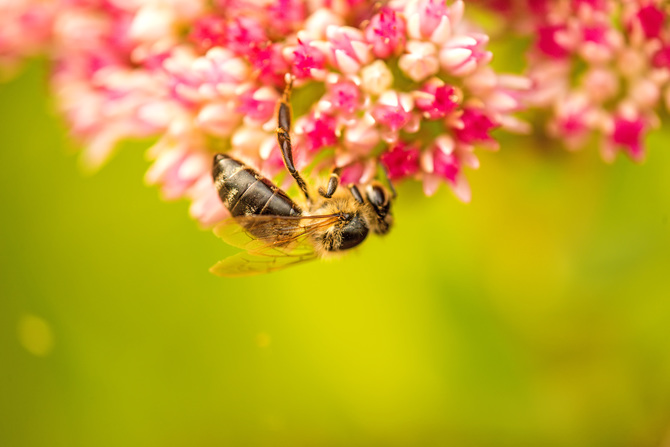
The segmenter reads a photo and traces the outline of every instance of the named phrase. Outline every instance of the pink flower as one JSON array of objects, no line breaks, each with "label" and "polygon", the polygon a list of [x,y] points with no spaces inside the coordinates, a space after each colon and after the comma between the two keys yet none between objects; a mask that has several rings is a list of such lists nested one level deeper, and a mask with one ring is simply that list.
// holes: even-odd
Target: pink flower
[{"label": "pink flower", "polygon": [[403,18],[397,15],[395,11],[385,8],[373,17],[365,30],[365,36],[367,40],[372,46],[372,51],[375,56],[381,58],[387,58],[398,53],[403,48],[406,38],[406,26]]},{"label": "pink flower", "polygon": [[353,81],[335,76],[331,78],[331,81],[328,85],[328,91],[325,98],[328,102],[327,108],[332,105],[339,113],[350,115],[357,111],[361,103],[361,96],[362,94],[359,88]]},{"label": "pink flower", "polygon": [[298,0],[277,0],[268,5],[268,15],[269,23],[273,32],[284,35],[296,30],[305,21],[307,8],[305,2]]},{"label": "pink flower", "polygon": [[631,158],[637,161],[641,160],[643,153],[642,138],[646,127],[644,122],[641,118],[631,119],[624,118],[623,116],[616,116],[614,120],[614,128],[611,137],[611,141],[616,145],[624,148]]},{"label": "pink flower", "polygon": [[433,195],[441,182],[445,181],[455,195],[464,202],[469,202],[471,198],[470,187],[462,172],[463,165],[475,168],[479,165],[477,161],[472,155],[470,146],[458,144],[453,138],[447,135],[441,135],[435,141],[430,150],[424,151],[421,155],[420,164],[425,173],[423,177],[423,185],[426,195]]},{"label": "pink flower", "polygon": [[231,50],[240,55],[244,55],[248,56],[260,47],[266,46],[268,39],[265,30],[259,21],[253,17],[239,16],[228,22],[227,29],[225,33],[227,38],[226,47]]},{"label": "pink flower", "polygon": [[666,13],[656,5],[653,4],[649,4],[641,7],[635,16],[639,23],[647,39],[659,38],[666,18]]},{"label": "pink flower", "polygon": [[293,74],[299,79],[314,77],[315,75],[315,71],[320,71],[324,69],[325,65],[325,56],[320,50],[315,47],[298,40],[298,47],[292,51],[293,67]]},{"label": "pink flower", "polygon": [[560,40],[559,37],[562,33],[566,31],[566,25],[543,25],[538,28],[538,33],[537,48],[544,54],[553,58],[562,58],[567,57],[570,53],[569,51]]},{"label": "pink flower", "polygon": [[653,67],[658,68],[670,68],[670,46],[665,46],[665,45],[659,49],[653,54],[652,59],[652,63]]},{"label": "pink flower", "polygon": [[469,144],[488,142],[494,141],[490,135],[490,131],[494,129],[498,126],[483,110],[469,107],[464,109],[460,119],[462,123],[462,127],[455,129],[455,133],[460,141]]},{"label": "pink flower", "polygon": [[428,82],[422,89],[420,95],[417,95],[415,102],[417,108],[423,112],[425,117],[432,119],[436,119],[443,118],[451,114],[459,108],[460,100],[458,93],[454,87],[450,85],[439,85],[439,82]]},{"label": "pink flower", "polygon": [[392,93],[386,97],[388,98],[385,103],[381,103],[374,108],[372,115],[377,123],[388,128],[392,132],[397,132],[410,122],[411,116],[411,105],[406,101],[402,101],[400,97],[397,93]]},{"label": "pink flower", "polygon": [[479,67],[489,63],[492,57],[491,53],[484,49],[488,41],[488,36],[481,34],[470,33],[472,34],[451,39],[443,48],[440,52],[439,57],[441,65],[448,73],[454,76],[466,76],[471,74]]},{"label": "pink flower", "polygon": [[449,10],[444,2],[439,0],[419,0],[415,2],[409,2],[406,11],[410,25],[410,35],[414,38],[420,37],[432,39],[435,33],[443,33],[448,32],[450,27]]},{"label": "pink flower", "polygon": [[298,126],[303,137],[301,141],[308,151],[314,152],[324,147],[337,146],[338,140],[336,133],[336,120],[331,116],[323,114],[316,116],[313,114],[308,117]]},{"label": "pink flower", "polygon": [[461,163],[453,151],[448,153],[438,148],[433,153],[433,172],[449,181],[452,185],[456,183],[456,180],[461,171]]},{"label": "pink flower", "polygon": [[223,17],[211,15],[200,17],[195,23],[193,29],[189,35],[189,39],[199,48],[204,51],[208,50],[213,47],[222,46],[227,43],[227,35],[226,31],[227,27],[227,21]]},{"label": "pink flower", "polygon": [[368,44],[365,40],[361,31],[351,27],[345,27],[329,26],[326,31],[330,52],[331,64],[346,74],[352,74],[358,71],[364,65],[371,61],[371,56]]},{"label": "pink flower", "polygon": [[386,166],[390,178],[394,180],[411,176],[419,171],[419,159],[420,151],[416,148],[410,146],[403,142],[400,142],[393,146],[389,151],[384,153],[380,158],[381,162]]},{"label": "pink flower", "polygon": [[284,58],[279,44],[272,44],[264,47],[254,47],[247,55],[252,67],[255,72],[258,79],[264,84],[269,84],[277,86],[283,85],[285,75],[289,70],[288,64]]},{"label": "pink flower", "polygon": [[275,111],[277,102],[279,98],[277,94],[273,94],[272,90],[264,87],[257,89],[250,89],[245,91],[239,95],[238,100],[239,104],[236,111],[247,118],[261,123],[265,123],[273,118]]}]

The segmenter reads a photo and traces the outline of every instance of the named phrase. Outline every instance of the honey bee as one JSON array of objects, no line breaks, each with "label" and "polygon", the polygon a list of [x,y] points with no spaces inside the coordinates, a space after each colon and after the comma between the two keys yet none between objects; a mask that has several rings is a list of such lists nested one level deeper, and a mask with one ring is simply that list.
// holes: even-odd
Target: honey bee
[{"label": "honey bee", "polygon": [[213,162],[212,176],[220,199],[233,216],[217,226],[213,232],[226,242],[245,251],[220,261],[210,269],[213,274],[226,277],[243,276],[275,271],[292,265],[327,256],[356,247],[364,241],[370,231],[380,235],[388,234],[393,222],[390,205],[397,194],[389,180],[387,188],[375,180],[360,186],[351,184],[344,188],[338,188],[341,168],[334,168],[326,188],[318,188],[316,195],[312,196],[305,181],[294,166],[290,135],[291,117],[290,98],[291,84],[290,80],[279,103],[277,115],[278,126],[276,131],[285,166],[297,183],[305,198],[305,206],[301,207],[282,190],[251,167],[225,154],[215,154]]}]

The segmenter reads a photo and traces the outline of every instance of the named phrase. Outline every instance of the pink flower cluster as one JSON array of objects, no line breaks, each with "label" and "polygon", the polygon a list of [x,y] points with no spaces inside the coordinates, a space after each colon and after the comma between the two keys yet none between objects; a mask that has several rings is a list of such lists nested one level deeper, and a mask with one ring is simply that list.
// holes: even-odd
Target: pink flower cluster
[{"label": "pink flower cluster", "polygon": [[[355,0],[53,0],[45,48],[55,61],[52,81],[61,107],[68,118],[73,134],[85,144],[84,163],[93,169],[104,163],[121,139],[157,137],[149,155],[154,161],[145,179],[160,186],[166,198],[190,198],[192,215],[207,226],[228,215],[217,196],[210,175],[212,154],[224,150],[260,169],[269,178],[284,171],[276,136],[276,105],[289,75],[294,79],[293,99],[295,118],[292,131],[295,163],[300,170],[310,168],[316,182],[324,182],[323,174],[335,166],[343,167],[343,182],[365,182],[375,175],[382,162],[392,179],[412,178],[423,182],[426,194],[433,194],[441,182],[448,184],[462,201],[470,200],[470,191],[462,169],[478,167],[474,146],[498,147],[490,132],[497,128],[523,133],[527,126],[513,116],[521,107],[520,98],[531,85],[525,77],[496,74],[489,65],[492,55],[486,48],[488,37],[465,22],[463,0],[392,0],[382,6],[372,2]],[[21,0],[36,5],[38,0]]]},{"label": "pink flower cluster", "polygon": [[528,97],[528,105],[550,110],[550,117],[547,128],[551,135],[565,142],[569,148],[580,148],[599,136],[603,157],[611,161],[620,150],[636,161],[645,157],[644,138],[647,132],[659,125],[658,109],[670,107],[670,35],[669,4],[662,0],[476,0],[500,13],[523,34],[534,37],[534,44],[528,56],[528,75],[535,84]]},{"label": "pink flower cluster", "polygon": [[0,69],[9,75],[24,58],[40,53],[44,48],[51,36],[52,22],[55,9],[53,4],[49,1],[39,2],[32,0],[0,0]]}]

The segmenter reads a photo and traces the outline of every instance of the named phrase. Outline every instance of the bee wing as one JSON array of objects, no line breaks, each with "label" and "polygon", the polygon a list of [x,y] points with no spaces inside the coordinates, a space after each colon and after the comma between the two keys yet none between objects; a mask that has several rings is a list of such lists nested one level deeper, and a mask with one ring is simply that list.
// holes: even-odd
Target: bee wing
[{"label": "bee wing", "polygon": [[219,224],[214,230],[215,234],[229,244],[247,251],[234,255],[219,262],[209,270],[214,274],[227,277],[244,276],[275,271],[295,264],[312,260],[317,258],[313,244],[310,239],[311,234],[320,229],[333,225],[339,219],[339,215],[303,216],[285,216],[254,215],[232,218]]},{"label": "bee wing", "polygon": [[282,248],[290,248],[299,242],[308,238],[313,232],[332,225],[339,220],[339,215],[294,216],[257,215],[241,216],[228,219],[217,225],[214,229],[214,233],[228,244],[252,252],[262,250],[267,247]]},{"label": "bee wing", "polygon": [[227,258],[219,262],[210,268],[210,272],[218,276],[225,277],[235,277],[248,276],[275,271],[296,264],[313,260],[317,258],[316,253],[312,250],[304,250],[289,252],[275,248],[269,248],[262,252],[242,252]]}]

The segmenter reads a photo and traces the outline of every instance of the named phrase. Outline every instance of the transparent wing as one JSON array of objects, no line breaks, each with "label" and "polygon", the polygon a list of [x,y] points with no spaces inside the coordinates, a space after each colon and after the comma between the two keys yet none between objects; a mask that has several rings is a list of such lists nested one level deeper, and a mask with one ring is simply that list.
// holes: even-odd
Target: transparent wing
[{"label": "transparent wing", "polygon": [[283,250],[273,248],[267,250],[262,253],[242,252],[220,261],[211,268],[210,272],[222,277],[234,277],[249,276],[258,274],[267,273],[285,268],[289,266],[313,260],[317,258],[316,254],[313,250],[309,251],[300,251],[288,253]]},{"label": "transparent wing", "polygon": [[288,248],[296,243],[308,238],[312,233],[335,224],[339,219],[339,215],[299,216],[284,216],[262,215],[241,216],[225,220],[214,228],[214,233],[230,245],[252,252],[263,249],[269,246],[278,248],[283,246]]},{"label": "transparent wing", "polygon": [[232,218],[227,220],[215,227],[214,233],[229,244],[245,250],[245,252],[234,255],[219,262],[209,270],[214,274],[227,277],[244,276],[269,272],[318,258],[310,237],[315,232],[335,224],[339,219],[339,215],[303,216],[261,216],[254,215]]}]

